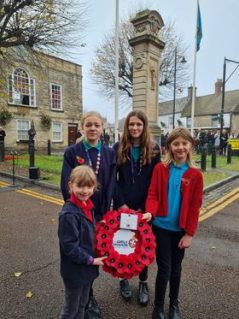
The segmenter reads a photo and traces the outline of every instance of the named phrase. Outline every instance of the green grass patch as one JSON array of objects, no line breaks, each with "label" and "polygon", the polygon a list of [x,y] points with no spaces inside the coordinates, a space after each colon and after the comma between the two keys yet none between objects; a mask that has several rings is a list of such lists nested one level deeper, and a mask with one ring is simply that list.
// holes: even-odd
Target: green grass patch
[{"label": "green grass patch", "polygon": [[[40,155],[36,155],[35,158],[35,167],[39,167],[42,171],[54,174],[60,174],[61,172],[62,165],[63,161],[63,156],[54,156]],[[28,168],[29,166],[29,156],[25,155],[21,156],[20,155],[16,161],[16,165],[23,168]]]},{"label": "green grass patch", "polygon": [[230,176],[232,176],[228,173],[215,171],[205,171],[207,172],[203,172],[203,175],[204,187],[211,185],[224,179]]}]

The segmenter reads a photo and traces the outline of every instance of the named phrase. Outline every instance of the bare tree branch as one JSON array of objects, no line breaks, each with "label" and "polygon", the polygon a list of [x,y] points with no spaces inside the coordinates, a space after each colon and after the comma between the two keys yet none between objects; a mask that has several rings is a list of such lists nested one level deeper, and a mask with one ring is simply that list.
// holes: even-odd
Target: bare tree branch
[{"label": "bare tree branch", "polygon": [[82,44],[83,33],[86,27],[87,22],[86,17],[87,6],[84,0],[4,0],[6,1],[0,0],[0,52],[3,56],[5,51],[4,49],[21,45],[28,46],[35,49],[46,49],[53,53],[62,52],[64,50],[81,46]]},{"label": "bare tree branch", "polygon": [[[160,67],[160,99],[166,99],[172,97],[175,69],[174,70],[175,52],[175,48],[177,48],[177,86],[183,88],[188,80],[187,68],[184,64],[180,63],[182,57],[186,55],[186,48],[183,43],[182,38],[176,35],[175,26],[171,23],[167,23],[165,27],[161,30],[160,37],[166,44],[161,56]],[[98,85],[101,91],[107,97],[112,97],[114,93],[115,80],[115,76],[114,72],[115,68],[115,39],[114,30],[112,30],[106,34],[102,42],[96,50],[96,54],[91,67],[91,74],[94,83]],[[128,21],[121,21],[119,28],[119,88],[121,97],[127,99],[132,97],[133,79],[133,49],[129,44],[128,40],[134,36],[134,32],[133,25]]]}]

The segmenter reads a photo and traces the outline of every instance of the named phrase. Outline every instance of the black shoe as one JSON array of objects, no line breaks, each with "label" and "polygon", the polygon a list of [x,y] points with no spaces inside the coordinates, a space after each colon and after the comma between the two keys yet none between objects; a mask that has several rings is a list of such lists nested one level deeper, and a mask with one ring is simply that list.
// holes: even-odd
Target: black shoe
[{"label": "black shoe", "polygon": [[166,319],[165,317],[164,310],[160,308],[154,308],[152,315],[152,319]]},{"label": "black shoe", "polygon": [[122,279],[124,280],[120,280],[120,292],[122,297],[127,301],[129,301],[132,297],[132,291],[129,285],[129,283],[127,279]]},{"label": "black shoe", "polygon": [[170,305],[169,312],[169,319],[181,319],[181,317],[178,305]]},{"label": "black shoe", "polygon": [[139,292],[138,301],[141,306],[147,306],[147,305],[149,301],[149,293],[148,286],[146,282],[140,282],[139,285]]},{"label": "black shoe", "polygon": [[101,317],[101,311],[99,306],[94,296],[90,296],[89,301],[86,307],[85,314],[85,319],[100,319]]}]

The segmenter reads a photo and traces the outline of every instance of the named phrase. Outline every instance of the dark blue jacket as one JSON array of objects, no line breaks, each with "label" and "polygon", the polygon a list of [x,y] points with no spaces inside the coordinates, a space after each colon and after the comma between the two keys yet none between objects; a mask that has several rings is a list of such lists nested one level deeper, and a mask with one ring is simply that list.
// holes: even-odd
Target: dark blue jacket
[{"label": "dark blue jacket", "polygon": [[[101,159],[99,171],[97,178],[99,184],[99,190],[92,195],[91,199],[95,208],[95,217],[98,222],[110,207],[113,195],[116,179],[116,164],[115,153],[113,149],[103,145],[101,147]],[[61,188],[64,200],[66,201],[69,197],[68,186],[68,182],[72,169],[79,165],[77,158],[83,159],[84,163],[80,164],[89,164],[86,151],[82,142],[70,146],[65,150],[61,176]],[[88,151],[92,162],[94,170],[96,166],[96,161],[98,152],[94,147]]]},{"label": "dark blue jacket", "polygon": [[87,283],[91,282],[98,276],[99,272],[98,266],[88,265],[87,263],[90,257],[95,257],[94,247],[95,239],[95,228],[94,223],[87,219],[83,211],[74,204],[69,201],[66,201],[59,216],[59,222],[58,233],[60,248],[60,257],[61,255],[60,267],[61,275],[66,286],[70,288],[75,288]]},{"label": "dark blue jacket", "polygon": [[[117,209],[125,203],[129,208],[136,210],[145,210],[145,203],[152,174],[153,169],[156,164],[160,162],[160,150],[158,145],[156,143],[155,147],[155,151],[158,153],[152,159],[151,163],[143,166],[140,174],[138,176],[139,168],[139,163],[135,170],[133,179],[132,173],[132,169],[130,157],[130,153],[127,162],[117,167],[117,183],[115,188],[114,197],[114,209]],[[117,153],[119,147],[119,143],[116,143],[113,147]]]}]

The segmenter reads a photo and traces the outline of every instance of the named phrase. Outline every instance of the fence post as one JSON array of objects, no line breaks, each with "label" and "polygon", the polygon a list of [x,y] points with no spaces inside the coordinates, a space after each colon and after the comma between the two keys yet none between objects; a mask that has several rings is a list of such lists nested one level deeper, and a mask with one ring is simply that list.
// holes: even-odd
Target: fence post
[{"label": "fence post", "polygon": [[47,149],[47,153],[50,157],[51,153],[51,142],[48,138]]},{"label": "fence post", "polygon": [[34,167],[35,165],[35,150],[34,141],[33,139],[29,139],[29,165],[30,167]]},{"label": "fence post", "polygon": [[227,149],[227,164],[231,164],[232,150],[231,144],[228,144]]},{"label": "fence post", "polygon": [[12,156],[12,183],[15,187],[15,155],[19,154],[15,151],[11,151],[10,153]]},{"label": "fence post", "polygon": [[204,146],[201,150],[201,169],[202,171],[206,171],[206,160],[207,152],[205,147]]},{"label": "fence post", "polygon": [[211,168],[216,168],[216,149],[214,145],[211,150]]},{"label": "fence post", "polygon": [[0,162],[3,162],[4,160],[5,154],[4,141],[1,141],[0,139]]}]

